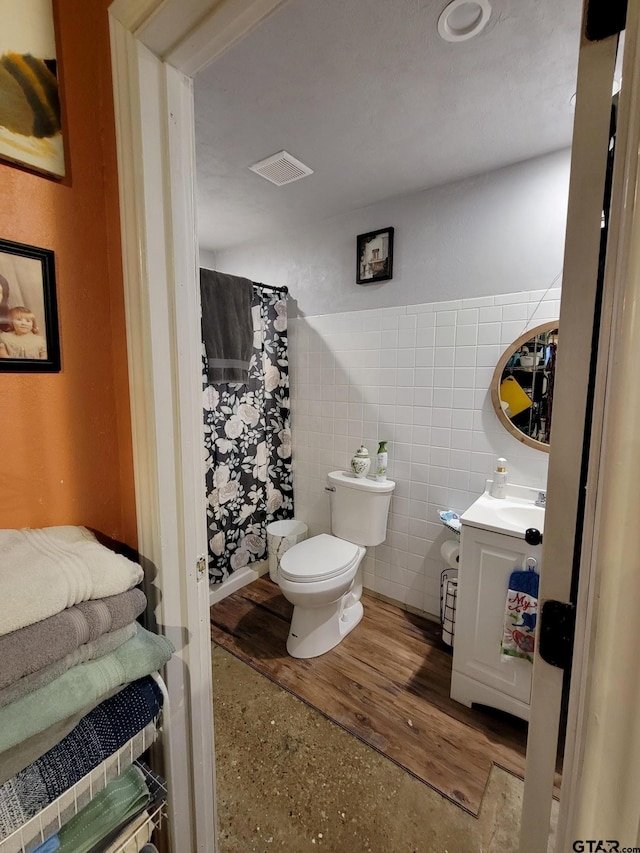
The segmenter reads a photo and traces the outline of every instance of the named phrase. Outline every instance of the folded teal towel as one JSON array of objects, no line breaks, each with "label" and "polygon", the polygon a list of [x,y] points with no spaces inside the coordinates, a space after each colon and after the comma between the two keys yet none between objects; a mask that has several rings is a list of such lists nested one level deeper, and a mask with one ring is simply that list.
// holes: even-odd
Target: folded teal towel
[{"label": "folded teal towel", "polygon": [[58,836],[60,844],[59,853],[86,853],[91,850],[114,829],[127,820],[133,817],[150,802],[150,794],[141,770],[134,765],[110,783],[82,810],[60,829]]},{"label": "folded teal towel", "polygon": [[137,635],[114,651],[101,658],[75,666],[51,683],[0,709],[0,753],[5,751],[75,713],[114,689],[158,670],[168,661],[175,649],[170,641],[165,637],[153,634],[138,626]]}]

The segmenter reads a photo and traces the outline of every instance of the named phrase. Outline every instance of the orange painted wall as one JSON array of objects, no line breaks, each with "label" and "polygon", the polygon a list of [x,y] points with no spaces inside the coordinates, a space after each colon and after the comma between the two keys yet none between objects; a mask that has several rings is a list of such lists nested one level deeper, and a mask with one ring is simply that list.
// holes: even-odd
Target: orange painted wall
[{"label": "orange painted wall", "polygon": [[54,0],[66,151],[67,177],[60,182],[0,163],[0,237],[54,250],[55,257],[62,363],[61,374],[0,374],[1,421],[3,450],[0,471],[0,527],[83,524],[134,547],[136,543],[135,510],[120,247],[116,158],[107,12],[109,0]]}]

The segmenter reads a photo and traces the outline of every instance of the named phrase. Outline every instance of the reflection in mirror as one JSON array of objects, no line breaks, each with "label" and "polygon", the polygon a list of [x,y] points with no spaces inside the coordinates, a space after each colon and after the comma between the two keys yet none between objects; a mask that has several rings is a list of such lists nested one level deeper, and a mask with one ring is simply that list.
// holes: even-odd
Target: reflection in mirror
[{"label": "reflection in mirror", "polygon": [[548,452],[549,448],[552,416],[556,356],[558,340],[558,321],[552,321],[536,327],[524,333],[505,351],[497,366],[492,380],[491,393],[496,414],[505,427],[519,440],[528,445]]}]

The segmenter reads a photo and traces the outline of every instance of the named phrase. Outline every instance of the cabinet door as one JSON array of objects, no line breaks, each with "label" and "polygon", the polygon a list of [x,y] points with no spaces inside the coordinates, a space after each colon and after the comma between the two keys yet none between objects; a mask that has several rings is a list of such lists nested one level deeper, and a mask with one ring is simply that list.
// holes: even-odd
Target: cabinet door
[{"label": "cabinet door", "polygon": [[522,539],[464,526],[462,532],[453,669],[502,693],[527,703],[530,699],[532,666],[527,660],[513,658],[503,659],[501,652],[506,598],[510,574],[515,569],[523,569],[527,557],[535,557],[539,566],[540,546],[531,547]]}]

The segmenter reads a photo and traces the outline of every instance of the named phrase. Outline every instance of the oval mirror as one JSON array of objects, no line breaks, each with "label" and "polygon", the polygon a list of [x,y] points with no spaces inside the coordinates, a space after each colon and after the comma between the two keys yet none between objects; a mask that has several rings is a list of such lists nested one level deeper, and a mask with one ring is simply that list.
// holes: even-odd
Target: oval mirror
[{"label": "oval mirror", "polygon": [[498,363],[492,379],[491,394],[494,407],[499,420],[512,435],[529,446],[548,452],[549,448],[552,416],[555,366],[558,340],[558,321],[549,321],[522,334],[505,352]]}]

